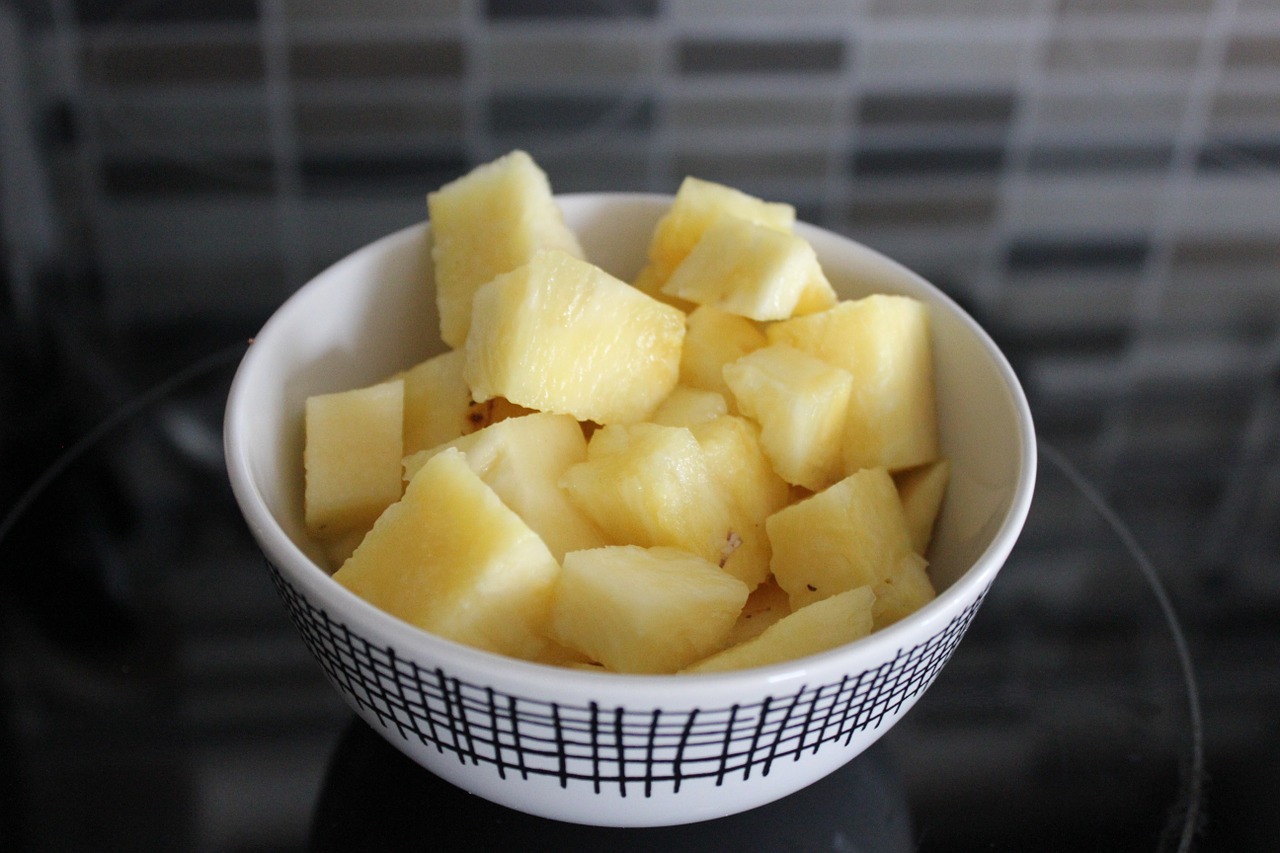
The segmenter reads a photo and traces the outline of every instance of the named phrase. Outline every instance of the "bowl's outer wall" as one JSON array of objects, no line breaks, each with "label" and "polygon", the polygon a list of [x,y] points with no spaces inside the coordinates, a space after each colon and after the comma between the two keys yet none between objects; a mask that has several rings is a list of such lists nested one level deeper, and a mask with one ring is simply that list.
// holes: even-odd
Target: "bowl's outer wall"
[{"label": "bowl's outer wall", "polygon": [[[1034,438],[1025,400],[1007,363],[976,324],[932,286],[892,261],[836,235],[800,224],[842,297],[894,291],[924,299],[932,308],[943,451],[952,461],[952,480],[930,557],[939,598],[912,616],[844,649],[759,671],[698,678],[605,676],[515,662],[432,637],[377,610],[331,581],[303,526],[301,505],[302,411],[306,396],[369,384],[441,350],[431,288],[426,226],[419,224],[388,236],[330,267],[285,303],[257,336],[233,383],[226,423],[227,460],[234,491],[297,626],[330,678],[357,711],[412,757],[462,786],[524,811],[583,822],[619,824],[679,823],[738,810],[778,797],[838,767],[880,735],[918,698],[954,649],[1015,539],[1029,506],[1035,466]],[[640,268],[653,225],[671,200],[661,196],[592,194],[560,197],[567,221],[578,231],[588,257],[625,281]]]},{"label": "bowl's outer wall", "polygon": [[959,643],[981,601],[977,599],[936,634],[884,657],[864,653],[827,655],[774,677],[643,678],[566,671],[548,675],[545,668],[511,661],[497,674],[470,665],[464,648],[418,649],[354,614],[353,619],[302,594],[277,571],[272,572],[293,619],[334,686],[361,717],[414,760],[461,787],[508,806],[539,815],[584,823],[639,826],[684,823],[741,811],[791,793],[834,770],[878,739],[919,699]]}]

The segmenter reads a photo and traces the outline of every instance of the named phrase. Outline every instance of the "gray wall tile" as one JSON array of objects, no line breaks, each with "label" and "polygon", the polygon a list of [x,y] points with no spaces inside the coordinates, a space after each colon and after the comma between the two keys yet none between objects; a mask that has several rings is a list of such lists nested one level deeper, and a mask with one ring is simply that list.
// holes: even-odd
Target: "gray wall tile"
[{"label": "gray wall tile", "polygon": [[606,3],[599,0],[484,0],[483,6],[486,16],[494,20],[521,20],[545,18],[560,19],[637,17],[650,18],[657,14],[658,0],[610,0]]},{"label": "gray wall tile", "polygon": [[487,74],[497,87],[524,85],[533,80],[544,86],[551,81],[579,84],[586,79],[596,85],[611,81],[616,85],[625,85],[638,75],[652,71],[654,51],[645,39],[598,32],[574,33],[523,31],[495,33],[486,54]]},{"label": "gray wall tile", "polygon": [[328,40],[295,42],[289,48],[289,65],[291,74],[300,81],[344,81],[365,79],[460,78],[464,68],[464,47],[457,39],[416,40],[385,40],[362,42]]},{"label": "gray wall tile", "polygon": [[648,131],[653,121],[652,99],[644,95],[605,93],[503,93],[492,95],[487,104],[488,128],[498,137],[510,137],[525,134],[543,134],[562,135],[586,132],[607,133]]},{"label": "gray wall tile", "polygon": [[843,41],[825,40],[743,39],[718,37],[714,38],[687,38],[676,46],[676,66],[685,75],[712,74],[796,73],[807,74],[835,73],[841,69],[848,48]]},{"label": "gray wall tile", "polygon": [[87,77],[91,82],[108,85],[170,85],[182,83],[220,84],[262,81],[264,74],[264,65],[260,46],[251,32],[241,37],[205,41],[186,39],[157,40],[142,42],[118,42],[96,39],[87,42],[82,60]]}]

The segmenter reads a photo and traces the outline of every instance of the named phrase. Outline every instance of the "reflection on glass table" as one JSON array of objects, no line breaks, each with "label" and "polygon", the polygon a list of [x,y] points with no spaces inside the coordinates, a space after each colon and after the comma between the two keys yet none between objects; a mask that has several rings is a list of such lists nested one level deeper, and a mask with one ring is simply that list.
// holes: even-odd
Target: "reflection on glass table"
[{"label": "reflection on glass table", "polygon": [[[531,818],[473,797],[412,764],[346,711],[296,637],[229,494],[219,455],[221,409],[239,346],[175,375],[87,432],[27,490],[0,527],[0,560],[7,569],[0,606],[0,777],[6,797],[19,805],[0,824],[13,849],[298,850],[396,849],[401,843],[451,850],[514,843],[527,849],[820,850],[1184,850],[1200,810],[1201,755],[1198,705],[1178,626],[1163,592],[1124,529],[1048,447],[1026,532],[952,659],[919,704],[872,749],[805,791],[742,815],[694,825],[644,831],[588,828]],[[1083,536],[1093,545],[1088,561],[1063,543]]]}]

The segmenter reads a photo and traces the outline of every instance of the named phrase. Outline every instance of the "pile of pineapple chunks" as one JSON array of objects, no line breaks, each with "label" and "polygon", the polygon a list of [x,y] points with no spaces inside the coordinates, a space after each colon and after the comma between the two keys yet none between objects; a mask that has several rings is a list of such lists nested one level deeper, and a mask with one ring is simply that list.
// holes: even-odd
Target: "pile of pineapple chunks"
[{"label": "pile of pineapple chunks", "polygon": [[881,295],[840,301],[808,243],[793,231],[795,209],[707,181],[687,177],[650,237],[647,261],[634,282],[624,282],[589,262],[554,201],[547,176],[527,153],[515,150],[428,194],[431,255],[444,352],[371,386],[310,397],[305,406],[305,520],[336,568],[334,579],[379,608],[426,631],[496,653],[547,664],[646,674],[723,671],[783,662],[851,642],[910,613],[935,596],[924,557],[949,477],[939,452],[927,307],[908,297]]}]

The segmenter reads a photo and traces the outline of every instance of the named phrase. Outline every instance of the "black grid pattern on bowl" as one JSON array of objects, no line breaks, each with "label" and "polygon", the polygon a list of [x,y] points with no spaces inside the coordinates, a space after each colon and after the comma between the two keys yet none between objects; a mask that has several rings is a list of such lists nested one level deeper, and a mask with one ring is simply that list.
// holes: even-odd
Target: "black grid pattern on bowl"
[{"label": "black grid pattern on bowl", "polygon": [[584,706],[515,695],[464,681],[437,667],[424,667],[399,655],[394,648],[374,644],[311,603],[268,563],[275,583],[298,630],[333,684],[386,727],[464,763],[492,765],[500,776],[550,776],[562,785],[588,785],[597,794],[607,787],[623,795],[650,796],[660,784],[675,792],[692,780],[711,780],[718,786],[731,777],[750,778],[753,774],[768,775],[774,764],[816,752],[829,745],[849,743],[857,732],[875,727],[930,684],[958,644],[981,603],[982,596],[934,636],[877,667],[824,684],[804,685],[793,692],[764,698],[760,703],[711,708],[622,708],[592,702]]}]

